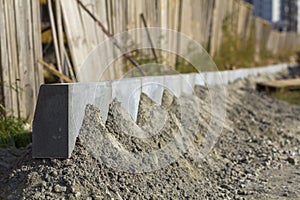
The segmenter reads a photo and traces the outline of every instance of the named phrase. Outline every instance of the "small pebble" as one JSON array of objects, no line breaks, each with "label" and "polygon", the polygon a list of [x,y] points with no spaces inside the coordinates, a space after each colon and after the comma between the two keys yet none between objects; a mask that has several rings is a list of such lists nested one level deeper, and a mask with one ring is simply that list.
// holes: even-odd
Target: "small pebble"
[{"label": "small pebble", "polygon": [[55,184],[54,191],[58,193],[65,192],[66,192],[67,189],[66,186],[60,186],[58,183],[56,186]]}]

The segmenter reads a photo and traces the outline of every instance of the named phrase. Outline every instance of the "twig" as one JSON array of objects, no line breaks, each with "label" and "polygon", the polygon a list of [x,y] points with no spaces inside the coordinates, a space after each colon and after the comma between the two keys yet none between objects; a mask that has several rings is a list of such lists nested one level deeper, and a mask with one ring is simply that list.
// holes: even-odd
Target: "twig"
[{"label": "twig", "polygon": [[42,60],[43,59],[38,59],[38,62],[42,65],[46,67],[52,74],[58,77],[64,81],[68,83],[72,83],[73,81],[69,78],[60,72],[56,69],[55,68],[52,64],[49,64]]},{"label": "twig", "polygon": [[93,19],[102,30],[104,34],[108,36],[112,41],[112,42],[122,53],[125,58],[138,69],[140,73],[144,76],[147,74],[142,70],[137,62],[127,53],[127,49],[119,44],[115,38],[113,36],[105,27],[97,17],[87,9],[85,5],[79,0],[77,0],[78,4],[82,7],[84,11],[86,11],[89,16]]},{"label": "twig", "polygon": [[158,64],[158,58],[154,48],[153,42],[150,35],[146,20],[143,13],[141,13],[140,16],[143,22],[144,26],[146,30],[147,35],[151,48],[151,50],[153,54],[155,60]]},{"label": "twig", "polygon": [[70,74],[71,79],[75,82],[77,81],[75,75],[75,74],[72,67],[70,60],[67,53],[65,49],[64,50],[64,54],[66,63]]}]

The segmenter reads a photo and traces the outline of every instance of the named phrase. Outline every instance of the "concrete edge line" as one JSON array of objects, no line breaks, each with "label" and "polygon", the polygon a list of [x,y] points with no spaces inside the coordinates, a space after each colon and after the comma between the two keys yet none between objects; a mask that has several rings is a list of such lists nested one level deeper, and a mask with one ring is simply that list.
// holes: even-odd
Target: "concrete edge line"
[{"label": "concrete edge line", "polygon": [[178,97],[184,94],[192,94],[194,85],[219,84],[227,84],[239,79],[266,73],[274,73],[288,68],[289,64],[279,64],[273,66],[245,69],[241,69],[233,71],[209,72],[194,74],[185,74],[162,76],[155,76],[134,78],[93,83],[52,84],[43,84],[40,88],[33,122],[32,145],[32,157],[37,158],[69,158],[75,146],[76,139],[79,133],[83,119],[86,104],[90,103],[100,108],[102,120],[106,121],[110,102],[115,98],[120,101],[134,120],[136,120],[141,92],[146,93],[151,99],[160,104],[162,99],[163,89],[168,88],[172,94]]}]

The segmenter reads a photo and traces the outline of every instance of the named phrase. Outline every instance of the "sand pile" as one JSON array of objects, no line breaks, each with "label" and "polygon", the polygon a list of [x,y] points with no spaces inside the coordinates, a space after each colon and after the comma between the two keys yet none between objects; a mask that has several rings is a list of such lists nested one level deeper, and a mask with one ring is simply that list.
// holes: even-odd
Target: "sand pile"
[{"label": "sand pile", "polygon": [[[162,106],[158,105],[142,93],[136,124],[116,99],[111,103],[106,124],[100,118],[100,110],[92,105],[87,105],[84,121],[72,158],[63,160],[55,159],[32,159],[30,145],[15,157],[15,166],[6,166],[6,172],[1,171],[0,186],[0,197],[11,199],[24,197],[26,199],[130,199],[134,198],[143,199],[182,199],[186,198],[193,199],[230,199],[259,198],[264,199],[289,197],[294,198],[300,198],[300,165],[300,106],[292,106],[255,91],[254,84],[259,78],[250,78],[246,80],[239,80],[227,87],[227,119],[219,123],[224,123],[224,129],[212,151],[203,159],[196,159],[195,152],[206,149],[211,137],[207,133],[211,117],[209,92],[205,87],[195,86],[195,95],[175,97],[166,91],[164,92]],[[265,77],[261,76],[259,80],[274,79],[274,76]],[[285,72],[276,77],[286,76]]]}]

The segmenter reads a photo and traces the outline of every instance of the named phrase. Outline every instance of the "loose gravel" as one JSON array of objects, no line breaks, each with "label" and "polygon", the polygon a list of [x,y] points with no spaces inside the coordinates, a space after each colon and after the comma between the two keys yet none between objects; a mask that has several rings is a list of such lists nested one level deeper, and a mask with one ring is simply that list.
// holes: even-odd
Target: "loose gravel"
[{"label": "loose gravel", "polygon": [[[97,144],[100,138],[106,138],[112,141],[125,151],[137,154],[146,153],[157,151],[172,141],[175,134],[182,135],[181,128],[193,136],[192,145],[201,147],[206,141],[206,133],[210,118],[209,107],[210,103],[209,92],[205,87],[195,86],[195,95],[176,98],[166,91],[164,92],[162,106],[158,105],[144,94],[141,97],[137,122],[135,123],[117,100],[112,101],[106,125],[99,118],[100,110],[92,105],[87,106],[85,119],[71,159],[31,159],[31,145],[23,149],[0,149],[0,198],[7,199],[136,199],[280,199],[300,199],[300,106],[293,105],[274,99],[263,93],[258,93],[255,89],[255,82],[280,78],[289,78],[288,72],[283,72],[276,75],[252,77],[244,80],[239,80],[227,86],[227,96],[225,100],[227,105],[227,117],[224,122],[224,128],[215,146],[203,160],[195,160],[189,151],[184,152],[181,147],[173,150],[182,153],[177,159],[169,158],[170,164],[154,171],[137,173],[119,170],[114,166],[113,159],[104,156],[113,154],[118,155],[115,147],[104,144],[91,148],[86,144]],[[149,138],[146,140],[137,138],[135,134],[143,134]],[[191,115],[182,118],[182,109]],[[101,154],[103,147],[111,152]],[[137,167],[137,163],[132,163],[132,167]],[[148,164],[154,160],[149,159]]]}]

